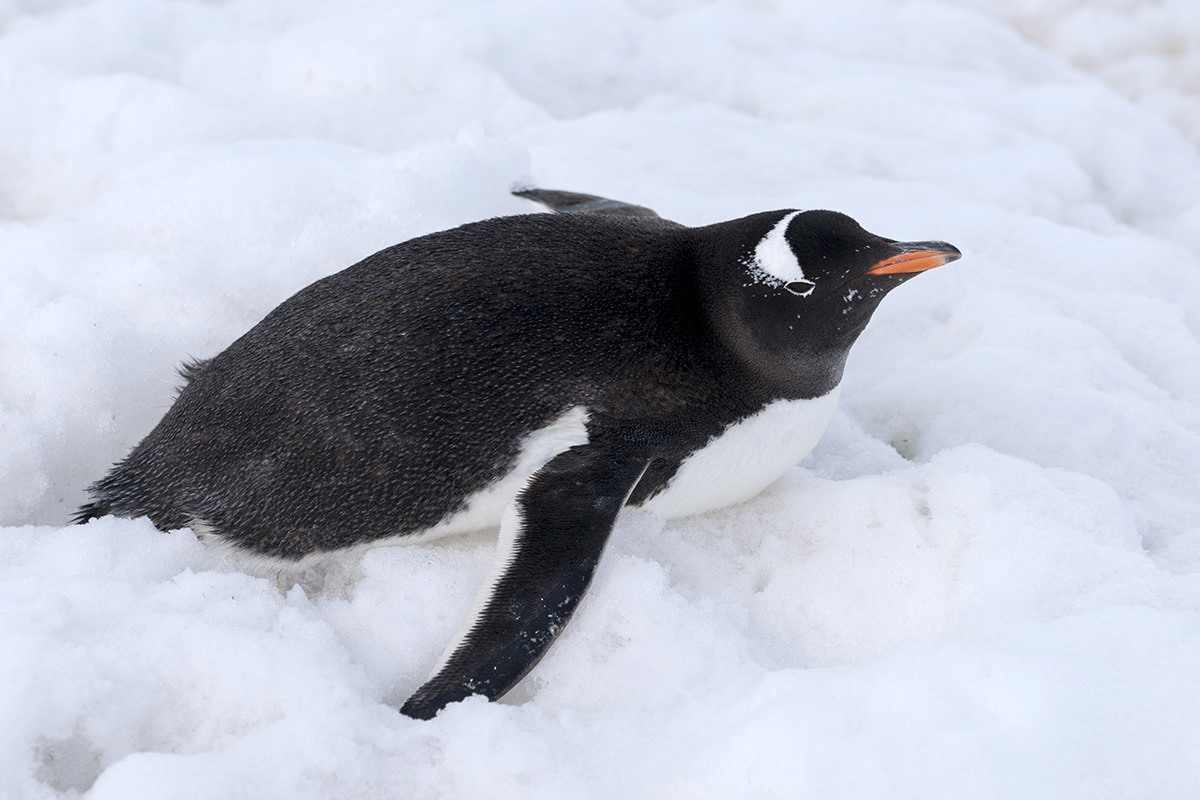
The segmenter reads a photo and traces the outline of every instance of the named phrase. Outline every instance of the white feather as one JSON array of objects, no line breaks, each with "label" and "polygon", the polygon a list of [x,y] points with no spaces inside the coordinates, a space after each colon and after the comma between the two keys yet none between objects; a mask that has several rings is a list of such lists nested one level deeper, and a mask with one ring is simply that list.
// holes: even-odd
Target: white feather
[{"label": "white feather", "polygon": [[489,528],[500,524],[506,508],[532,475],[558,454],[574,446],[587,443],[588,439],[586,429],[588,414],[586,407],[576,405],[549,425],[527,435],[523,441],[520,454],[515,465],[505,476],[469,498],[462,510],[429,528],[404,537],[406,543],[426,541],[444,536]]},{"label": "white feather", "polygon": [[644,503],[641,507],[665,518],[674,518],[708,511],[745,501],[755,496],[793,467],[811,451],[826,430],[836,409],[840,385],[825,395],[814,399],[777,401],[767,405],[758,413],[729,427],[685,460],[664,490]]},{"label": "white feather", "polygon": [[[753,257],[748,265],[752,276],[757,281],[775,287],[798,283],[813,284],[805,275],[786,237],[786,232],[791,220],[802,212],[796,211],[785,215],[757,245]],[[795,292],[801,296],[806,296],[813,290],[811,286],[807,291]]]}]

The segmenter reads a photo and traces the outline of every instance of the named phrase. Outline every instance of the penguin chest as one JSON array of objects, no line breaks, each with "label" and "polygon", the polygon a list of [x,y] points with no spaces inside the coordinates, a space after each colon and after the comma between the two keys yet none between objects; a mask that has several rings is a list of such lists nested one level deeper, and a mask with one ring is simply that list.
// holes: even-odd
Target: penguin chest
[{"label": "penguin chest", "polygon": [[835,412],[840,391],[839,385],[822,397],[800,400],[780,400],[768,404],[754,415],[735,422],[691,454],[683,461],[665,489],[644,502],[640,507],[667,519],[705,512],[748,500],[756,495],[797,464],[812,450],[828,426]]}]

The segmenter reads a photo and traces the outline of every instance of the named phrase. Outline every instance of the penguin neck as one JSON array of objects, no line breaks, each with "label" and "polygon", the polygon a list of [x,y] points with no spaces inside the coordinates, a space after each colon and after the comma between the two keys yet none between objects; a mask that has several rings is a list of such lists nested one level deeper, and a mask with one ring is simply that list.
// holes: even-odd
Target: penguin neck
[{"label": "penguin neck", "polygon": [[755,383],[774,398],[805,399],[826,395],[840,384],[850,348],[865,326],[859,325],[854,329],[834,326],[821,319],[799,319],[793,314],[760,314],[742,304],[730,301],[724,311],[718,312],[714,333],[720,340],[721,348],[738,366],[747,380]]}]

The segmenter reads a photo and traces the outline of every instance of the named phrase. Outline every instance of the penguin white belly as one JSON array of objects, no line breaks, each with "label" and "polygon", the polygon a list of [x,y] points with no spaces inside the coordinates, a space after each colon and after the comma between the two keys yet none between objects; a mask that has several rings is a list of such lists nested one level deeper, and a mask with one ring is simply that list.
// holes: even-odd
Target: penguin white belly
[{"label": "penguin white belly", "polygon": [[550,424],[525,436],[516,462],[509,472],[480,491],[470,496],[460,510],[433,526],[422,531],[402,535],[402,542],[413,543],[498,526],[507,507],[533,474],[558,454],[576,445],[586,444],[588,440],[586,426],[589,412],[582,406],[576,406],[567,411]]},{"label": "penguin white belly", "polygon": [[780,400],[769,404],[757,413],[730,426],[685,459],[665,489],[642,504],[641,508],[668,519],[701,513],[745,501],[755,496],[793,467],[811,451],[826,430],[835,412],[840,392],[840,385],[821,397],[801,400]]}]

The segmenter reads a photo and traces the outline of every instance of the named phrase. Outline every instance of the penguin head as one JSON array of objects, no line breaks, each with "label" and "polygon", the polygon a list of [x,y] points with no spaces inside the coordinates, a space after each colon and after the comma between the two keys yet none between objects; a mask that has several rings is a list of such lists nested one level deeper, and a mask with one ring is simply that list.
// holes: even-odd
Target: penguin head
[{"label": "penguin head", "polygon": [[880,299],[889,291],[919,273],[958,259],[962,253],[952,245],[941,241],[900,242],[870,233],[849,216],[836,212],[819,210],[785,212],[745,258],[746,271],[752,282],[798,298],[800,308],[840,302],[846,317],[870,298]]},{"label": "penguin head", "polygon": [[901,242],[869,233],[850,217],[837,212],[819,210],[770,212],[741,220],[750,226],[731,276],[728,261],[724,271],[728,278],[717,325],[742,359],[751,363],[760,372],[799,376],[808,383],[838,381],[847,353],[886,294],[919,273],[961,258],[961,251],[948,243],[937,241]]}]

